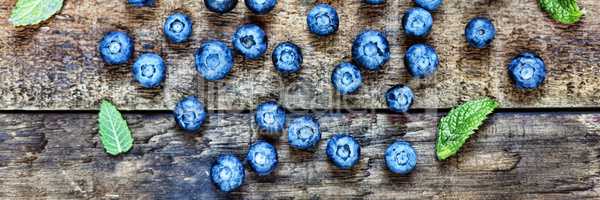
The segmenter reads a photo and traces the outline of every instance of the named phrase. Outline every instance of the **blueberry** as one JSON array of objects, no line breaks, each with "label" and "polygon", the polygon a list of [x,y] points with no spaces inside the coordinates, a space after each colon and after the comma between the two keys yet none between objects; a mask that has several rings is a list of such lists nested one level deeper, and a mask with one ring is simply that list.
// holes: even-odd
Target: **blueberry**
[{"label": "blueberry", "polygon": [[216,40],[211,40],[204,42],[196,52],[195,55],[195,59],[196,69],[204,79],[211,81],[223,79],[231,70],[234,64],[234,59],[232,50],[224,43],[220,41]]},{"label": "blueberry", "polygon": [[284,42],[277,45],[273,51],[272,56],[272,60],[273,64],[278,71],[285,74],[294,73],[299,71],[303,62],[303,56],[300,48],[296,45],[290,42]]},{"label": "blueberry", "polygon": [[326,149],[326,153],[330,160],[338,167],[342,169],[350,169],[359,161],[360,157],[360,145],[352,136],[344,134],[336,134],[329,140]]},{"label": "blueberry", "polygon": [[405,64],[408,68],[410,74],[414,77],[423,78],[427,76],[431,75],[437,70],[439,63],[438,56],[434,48],[426,44],[419,43],[411,46],[407,51],[404,58]]},{"label": "blueberry", "polygon": [[307,16],[307,23],[310,31],[315,34],[319,36],[327,36],[337,32],[339,24],[339,18],[336,9],[331,6],[327,4],[318,4],[310,10]]},{"label": "blueberry", "polygon": [[132,55],[134,50],[134,46],[133,41],[127,33],[123,32],[110,32],[105,34],[99,43],[98,49],[104,62],[110,65],[124,64],[130,59]]},{"label": "blueberry", "polygon": [[169,41],[173,43],[182,43],[188,40],[192,33],[192,22],[190,17],[183,13],[177,12],[168,16],[163,26],[163,31]]},{"label": "blueberry", "polygon": [[318,143],[321,138],[320,124],[314,117],[310,116],[303,116],[294,119],[291,123],[288,128],[288,143],[294,148],[303,150],[307,150],[314,147]]},{"label": "blueberry", "polygon": [[267,131],[268,133],[272,133],[281,131],[284,127],[286,119],[286,115],[284,109],[275,102],[273,101],[268,101],[261,104],[257,106],[256,114],[255,118],[256,122],[260,129]]},{"label": "blueberry", "polygon": [[405,141],[399,140],[388,146],[385,152],[385,161],[387,166],[390,171],[397,174],[406,175],[413,171],[416,165],[417,156],[415,151],[411,144]]},{"label": "blueberry", "polygon": [[524,52],[513,58],[511,62],[508,66],[510,77],[515,81],[515,86],[519,89],[535,89],[539,87],[545,80],[546,76],[546,67],[544,61],[537,54],[530,52]]},{"label": "blueberry", "polygon": [[143,87],[148,88],[153,88],[159,86],[163,80],[165,76],[165,64],[162,58],[158,55],[154,53],[145,53],[138,57],[134,64],[132,68],[133,76]]},{"label": "blueberry", "polygon": [[265,14],[269,12],[276,6],[277,2],[277,0],[245,0],[246,7],[254,13],[257,14]]},{"label": "blueberry", "polygon": [[229,192],[234,190],[240,187],[243,183],[245,178],[245,174],[244,167],[242,163],[235,155],[229,154],[219,155],[217,159],[213,164],[210,171],[211,180],[221,191],[225,192]]},{"label": "blueberry", "polygon": [[208,10],[213,12],[221,14],[229,12],[234,9],[238,2],[237,0],[204,0],[204,3]]},{"label": "blueberry", "polygon": [[239,27],[234,34],[232,38],[232,43],[235,50],[245,56],[245,58],[254,60],[259,58],[266,52],[267,48],[267,39],[265,33],[262,28],[255,24],[246,24]]},{"label": "blueberry", "polygon": [[337,65],[334,70],[331,78],[334,88],[340,93],[344,95],[353,93],[357,91],[362,84],[362,76],[360,70],[354,65],[350,63],[346,62],[341,62],[343,63]]},{"label": "blueberry", "polygon": [[252,168],[258,175],[262,176],[270,174],[276,167],[278,163],[278,156],[275,147],[271,144],[264,141],[258,141],[250,146],[247,156],[247,160]]},{"label": "blueberry", "polygon": [[189,132],[195,132],[199,130],[204,122],[206,118],[206,113],[205,108],[203,103],[199,101],[197,97],[193,96],[188,96],[179,101],[176,105],[174,113],[177,124],[183,129]]},{"label": "blueberry", "polygon": [[128,4],[138,7],[149,6],[154,6],[155,2],[155,0],[128,0]]},{"label": "blueberry", "polygon": [[422,8],[411,8],[407,10],[402,19],[402,23],[404,30],[405,34],[410,37],[426,37],[430,33],[433,23],[433,19],[430,13],[426,10]]},{"label": "blueberry", "polygon": [[408,86],[402,85],[396,85],[388,90],[385,94],[385,98],[388,106],[392,111],[401,113],[402,112],[407,112],[408,110],[412,105],[414,96],[412,91]]},{"label": "blueberry", "polygon": [[434,11],[438,9],[441,4],[442,4],[443,0],[415,0],[415,3],[420,7],[425,9],[429,11]]},{"label": "blueberry", "polygon": [[369,70],[379,70],[381,66],[388,62],[390,58],[390,50],[388,41],[383,33],[376,31],[371,30],[367,30],[359,34],[354,41],[352,47],[352,54],[353,60],[361,66]]},{"label": "blueberry", "polygon": [[385,0],[365,0],[364,2],[371,5],[375,5],[384,4],[385,2]]},{"label": "blueberry", "polygon": [[477,17],[470,20],[465,29],[465,36],[468,43],[472,46],[478,48],[483,48],[489,45],[494,39],[496,34],[496,30],[493,24],[489,19],[482,17]]}]

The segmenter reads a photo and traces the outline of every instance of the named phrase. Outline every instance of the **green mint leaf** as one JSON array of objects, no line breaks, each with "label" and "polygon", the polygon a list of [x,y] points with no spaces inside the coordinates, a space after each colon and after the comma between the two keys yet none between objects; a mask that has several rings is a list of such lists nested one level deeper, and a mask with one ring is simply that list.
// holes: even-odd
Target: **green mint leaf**
[{"label": "green mint leaf", "polygon": [[15,26],[21,26],[37,24],[49,18],[58,12],[62,8],[63,4],[63,0],[18,0],[15,7],[12,11],[9,22]]},{"label": "green mint leaf", "polygon": [[117,155],[126,152],[131,149],[133,144],[133,140],[129,129],[127,123],[123,118],[121,114],[113,104],[106,100],[102,100],[100,108],[99,118],[98,120],[99,124],[99,128],[100,138],[106,152],[112,155]]},{"label": "green mint leaf", "polygon": [[497,101],[487,98],[476,100],[467,102],[451,110],[448,115],[442,118],[438,126],[438,131],[436,145],[436,153],[439,160],[444,160],[457,153],[462,146],[466,141],[483,122],[487,117],[498,105]]},{"label": "green mint leaf", "polygon": [[576,0],[539,0],[539,3],[542,9],[546,12],[555,20],[561,23],[566,24],[573,24],[579,21],[583,14],[577,4]]}]

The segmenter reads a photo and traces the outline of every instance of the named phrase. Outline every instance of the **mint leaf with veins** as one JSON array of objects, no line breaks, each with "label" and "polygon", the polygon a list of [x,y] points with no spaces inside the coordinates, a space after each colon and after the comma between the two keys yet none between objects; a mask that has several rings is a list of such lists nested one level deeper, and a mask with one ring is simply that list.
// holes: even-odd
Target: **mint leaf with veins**
[{"label": "mint leaf with veins", "polygon": [[447,116],[443,117],[438,125],[438,129],[436,145],[435,147],[437,156],[439,160],[444,160],[457,153],[465,142],[493,111],[498,105],[497,101],[487,98],[476,100],[467,102],[451,110]]},{"label": "mint leaf with veins", "polygon": [[21,26],[32,25],[37,24],[49,18],[58,12],[62,8],[63,4],[63,0],[18,0],[12,12],[10,17],[9,22],[15,26]]},{"label": "mint leaf with veins", "polygon": [[555,20],[563,24],[573,24],[579,21],[583,15],[582,11],[580,9],[577,4],[576,0],[539,0],[539,3],[542,9],[546,12]]}]

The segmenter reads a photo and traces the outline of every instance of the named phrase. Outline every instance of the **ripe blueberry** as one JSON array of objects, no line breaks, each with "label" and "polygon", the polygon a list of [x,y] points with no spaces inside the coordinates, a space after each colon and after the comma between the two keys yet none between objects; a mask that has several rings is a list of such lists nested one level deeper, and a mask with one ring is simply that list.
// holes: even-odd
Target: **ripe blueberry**
[{"label": "ripe blueberry", "polygon": [[132,70],[134,79],[138,81],[143,87],[148,88],[153,88],[159,86],[163,80],[165,76],[165,64],[162,58],[158,55],[154,53],[145,53],[138,57],[138,58],[133,65]]},{"label": "ripe blueberry", "polygon": [[392,111],[401,113],[402,112],[407,112],[408,110],[412,105],[414,96],[412,91],[408,86],[402,85],[396,85],[388,90],[385,94],[385,98],[388,106]]},{"label": "ripe blueberry", "polygon": [[221,191],[225,192],[229,192],[234,190],[238,188],[243,184],[245,177],[245,173],[244,168],[242,163],[235,155],[229,154],[219,155],[215,162],[213,164],[210,171],[211,180]]},{"label": "ripe blueberry", "polygon": [[433,19],[430,13],[426,10],[422,8],[417,7],[415,8],[411,8],[406,11],[402,19],[402,23],[404,30],[405,34],[410,37],[426,37],[430,32],[432,27]]},{"label": "ripe blueberry", "polygon": [[389,61],[390,57],[390,50],[388,41],[383,33],[376,31],[371,30],[367,30],[359,34],[354,41],[352,47],[352,56],[355,62],[361,66],[369,70],[379,70],[383,64]]},{"label": "ripe blueberry", "polygon": [[425,9],[429,11],[434,11],[438,9],[441,4],[442,4],[443,0],[415,0],[415,3],[420,7]]},{"label": "ripe blueberry", "polygon": [[405,64],[408,68],[410,74],[414,77],[423,78],[432,74],[437,70],[439,63],[438,56],[434,48],[426,44],[420,43],[411,46],[407,51],[404,58]]},{"label": "ripe blueberry", "polygon": [[286,115],[284,109],[275,102],[273,101],[267,101],[257,106],[255,118],[256,122],[260,129],[264,130],[269,133],[273,133],[281,131],[284,127],[286,120]]},{"label": "ripe blueberry", "polygon": [[288,128],[288,143],[294,148],[303,150],[307,150],[314,147],[318,143],[321,138],[320,124],[314,117],[310,116],[303,116],[294,119],[291,123]]},{"label": "ripe blueberry", "polygon": [[386,3],[385,2],[385,0],[365,0],[365,3],[372,5],[377,5]]},{"label": "ripe blueberry", "polygon": [[255,24],[246,24],[239,27],[234,34],[232,38],[232,43],[235,50],[245,56],[245,58],[254,60],[259,58],[266,52],[267,48],[267,39],[265,33],[262,28]]},{"label": "ripe blueberry", "polygon": [[216,40],[211,40],[204,42],[196,52],[195,55],[195,59],[196,69],[204,79],[211,81],[223,79],[231,70],[234,64],[234,59],[232,51],[226,44],[220,41]]},{"label": "ripe blueberry", "polygon": [[330,35],[334,33],[338,30],[339,22],[339,18],[336,9],[331,6],[327,4],[318,4],[310,10],[307,16],[307,23],[310,31],[315,34],[319,36],[326,36]]},{"label": "ripe blueberry", "polygon": [[197,97],[193,96],[189,96],[184,98],[177,103],[174,111],[175,119],[177,123],[180,127],[186,131],[191,132],[195,132],[199,130],[204,122],[206,118],[206,113],[205,108],[203,103],[199,101]]},{"label": "ripe blueberry", "polygon": [[133,6],[139,7],[148,6],[154,6],[155,2],[155,0],[128,0],[128,4],[129,4]]},{"label": "ripe blueberry", "polygon": [[124,64],[130,59],[132,55],[134,50],[134,46],[133,41],[127,33],[123,32],[110,32],[105,34],[103,38],[99,41],[98,49],[104,62],[110,65]]},{"label": "ripe blueberry", "polygon": [[272,60],[273,64],[278,71],[285,74],[294,73],[300,70],[303,60],[303,56],[300,48],[296,45],[290,42],[284,42],[277,45],[273,51],[272,56]]},{"label": "ripe blueberry", "polygon": [[254,13],[257,14],[265,14],[269,12],[276,6],[277,2],[277,0],[245,0],[246,7]]},{"label": "ripe blueberry", "polygon": [[489,19],[482,17],[477,17],[470,20],[465,29],[465,36],[468,43],[472,46],[478,48],[483,48],[489,45],[494,39],[496,34],[496,30],[493,24]]},{"label": "ripe blueberry", "polygon": [[185,13],[176,12],[167,17],[166,21],[164,23],[163,27],[163,31],[168,40],[174,43],[182,43],[188,40],[192,33],[192,22],[190,18]]},{"label": "ripe blueberry", "polygon": [[535,89],[539,87],[545,80],[546,76],[546,69],[544,61],[537,54],[530,52],[524,52],[513,58],[511,62],[508,66],[509,73],[510,77],[514,80],[515,86],[519,89]]},{"label": "ripe blueberry", "polygon": [[264,141],[258,141],[250,146],[247,156],[247,160],[250,164],[251,168],[259,175],[262,176],[270,174],[276,167],[278,163],[278,156],[275,147],[271,144]]},{"label": "ripe blueberry", "polygon": [[234,9],[238,2],[237,0],[204,0],[204,3],[208,10],[213,12],[221,14],[229,12]]},{"label": "ripe blueberry", "polygon": [[350,63],[346,62],[341,62],[343,63],[337,65],[333,71],[331,79],[334,87],[339,93],[344,95],[354,93],[359,89],[362,84],[362,76],[360,70],[354,65]]},{"label": "ripe blueberry", "polygon": [[338,167],[342,169],[350,169],[359,161],[360,157],[360,145],[352,136],[344,134],[336,134],[329,140],[326,149],[326,154],[333,163]]},{"label": "ripe blueberry", "polygon": [[416,165],[417,156],[415,151],[411,144],[407,142],[402,140],[398,140],[389,146],[388,147],[385,152],[385,161],[387,166],[390,171],[397,174],[406,175],[413,171],[415,169]]}]

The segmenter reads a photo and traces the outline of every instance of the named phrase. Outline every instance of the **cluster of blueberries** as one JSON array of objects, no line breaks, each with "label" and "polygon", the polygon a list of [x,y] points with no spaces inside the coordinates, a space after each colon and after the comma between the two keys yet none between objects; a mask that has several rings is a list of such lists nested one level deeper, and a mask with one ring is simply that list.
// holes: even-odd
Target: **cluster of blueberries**
[{"label": "cluster of blueberries", "polygon": [[[352,62],[343,62],[335,66],[331,76],[332,83],[337,92],[343,95],[355,93],[360,87],[362,82],[361,70],[356,65],[371,71],[378,71],[390,58],[390,50],[388,41],[383,33],[375,30],[365,30],[358,35],[351,46]],[[198,73],[206,80],[212,81],[224,79],[234,65],[234,53],[224,42],[217,40],[208,40],[203,43],[195,53],[195,62]],[[525,52],[515,57],[509,65],[509,73],[519,89],[535,89],[543,83],[546,75],[545,65],[542,59],[534,53]],[[408,9],[401,20],[404,32],[408,37],[421,38],[426,37],[431,31],[433,20],[430,12],[437,10],[443,0],[414,0],[418,7]],[[219,155],[213,164],[210,172],[212,180],[221,191],[229,192],[241,186],[245,177],[244,165],[234,154]],[[236,52],[251,60],[258,59],[267,52],[267,41],[266,34],[260,26],[251,23],[240,26],[233,35],[231,42]],[[307,115],[293,119],[287,128],[288,142],[291,147],[301,150],[310,150],[316,147],[321,138],[320,124],[314,117]],[[133,41],[127,33],[117,31],[106,33],[99,43],[98,50],[103,60],[109,65],[126,64],[132,56],[134,49]],[[360,160],[360,146],[357,140],[349,134],[335,134],[328,140],[326,154],[333,164],[342,169],[351,169]],[[434,48],[427,44],[417,43],[409,47],[404,56],[404,60],[410,74],[416,78],[424,78],[435,73],[439,64],[439,58]],[[132,69],[133,77],[142,87],[149,88],[158,87],[165,77],[165,63],[161,57],[154,53],[145,53],[140,55],[134,63]],[[175,106],[174,113],[178,126],[189,132],[199,131],[207,116],[204,104],[195,96],[188,96],[180,100]],[[406,175],[415,169],[417,156],[412,144],[399,139],[385,150],[385,162],[389,170],[396,174]],[[336,9],[327,4],[317,4],[306,14],[309,31],[318,36],[329,36],[338,31],[339,19]],[[254,171],[259,175],[268,175],[276,168],[278,161],[276,148],[266,141],[260,140],[250,146],[246,160]],[[268,101],[256,106],[255,121],[260,129],[270,134],[281,132],[286,124],[286,111],[274,101]],[[301,48],[291,42],[282,42],[275,47],[272,53],[272,63],[281,74],[295,73],[300,70],[303,60]],[[468,43],[475,48],[484,48],[492,42],[496,34],[495,27],[489,19],[477,16],[469,22],[465,30],[465,36]],[[185,43],[192,34],[192,22],[187,14],[176,12],[166,18],[162,32],[171,43]],[[401,113],[408,111],[413,102],[414,96],[412,90],[407,86],[401,84],[392,87],[385,94],[387,105],[393,111]],[[244,0],[247,8],[256,14],[266,14],[276,6],[278,0]],[[238,0],[203,0],[207,9],[220,14],[230,12],[236,5]],[[129,4],[136,6],[153,6],[155,0],[128,0]],[[383,4],[386,0],[364,0],[368,4]]]}]

